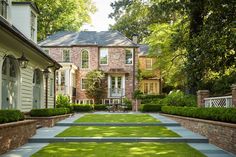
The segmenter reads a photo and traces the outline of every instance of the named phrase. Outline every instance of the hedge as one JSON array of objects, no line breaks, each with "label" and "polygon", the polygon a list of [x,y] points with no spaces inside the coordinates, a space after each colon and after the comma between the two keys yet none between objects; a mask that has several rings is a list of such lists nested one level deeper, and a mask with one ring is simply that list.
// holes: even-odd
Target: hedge
[{"label": "hedge", "polygon": [[162,105],[150,104],[142,104],[140,110],[142,112],[160,112],[161,110]]},{"label": "hedge", "polygon": [[188,107],[183,107],[167,106],[163,106],[161,109],[162,112],[165,113],[169,114],[182,116],[196,118],[204,119],[209,120],[219,121],[232,123],[236,123],[236,108],[206,108]]},{"label": "hedge", "polygon": [[94,104],[94,110],[97,111],[103,111],[107,110],[107,108],[105,104]]},{"label": "hedge", "polygon": [[160,100],[166,97],[165,95],[141,95],[137,98],[140,99],[142,104],[146,104],[151,102],[155,102]]},{"label": "hedge", "polygon": [[0,110],[0,124],[5,123],[13,122],[17,121],[24,120],[24,114],[18,110]]},{"label": "hedge", "polygon": [[88,112],[93,111],[94,108],[93,105],[87,104],[73,104],[72,107],[73,105],[73,110],[76,112]]},{"label": "hedge", "polygon": [[66,108],[50,108],[46,109],[32,109],[30,112],[30,116],[33,117],[48,117],[52,116],[61,115],[65,114],[70,113],[70,109]]}]

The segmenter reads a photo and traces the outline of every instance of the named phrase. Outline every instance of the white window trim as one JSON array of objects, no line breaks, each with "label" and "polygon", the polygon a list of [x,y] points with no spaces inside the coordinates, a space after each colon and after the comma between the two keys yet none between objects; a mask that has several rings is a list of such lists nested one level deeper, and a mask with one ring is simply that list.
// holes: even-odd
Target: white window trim
[{"label": "white window trim", "polygon": [[106,90],[108,90],[107,94],[108,92],[107,98],[117,98],[115,97],[111,97],[110,89],[111,87],[111,76],[121,76],[122,81],[121,79],[122,83],[122,87],[124,91],[123,92],[124,97],[126,92],[125,85],[126,82],[124,81],[126,80],[126,76],[124,75],[120,75],[116,74],[118,75],[108,75],[107,79],[109,80],[107,80],[108,84],[108,89]]},{"label": "white window trim", "polygon": [[[152,70],[153,68],[153,62],[152,58],[147,58],[146,59],[145,61],[146,65],[145,64],[146,67],[145,66],[146,69],[147,70]],[[147,68],[147,60],[148,59],[152,60],[151,61],[151,68]]]},{"label": "white window trim", "polygon": [[[90,54],[89,50],[85,49],[82,49],[80,53],[80,63],[81,69],[89,69],[90,67]],[[82,53],[83,51],[87,51],[88,53],[88,68],[83,68],[82,65]]]},{"label": "white window trim", "polygon": [[131,50],[132,56],[132,64],[127,64],[126,61],[126,51],[125,52],[125,65],[133,65],[134,59],[134,52],[133,48],[128,48],[124,49],[126,50]]},{"label": "white window trim", "polygon": [[69,59],[70,61],[68,62],[72,62],[71,59],[71,50],[69,49],[62,49],[61,51],[61,55],[62,59],[61,57],[61,62],[64,62],[64,55],[63,51],[65,50],[69,50]]},{"label": "white window trim", "polygon": [[[108,65],[109,61],[109,49],[107,48],[100,48],[99,51],[99,64],[102,65]],[[102,64],[101,62],[101,58],[100,53],[101,55],[101,49],[106,49],[107,51],[107,63],[106,64]]]}]

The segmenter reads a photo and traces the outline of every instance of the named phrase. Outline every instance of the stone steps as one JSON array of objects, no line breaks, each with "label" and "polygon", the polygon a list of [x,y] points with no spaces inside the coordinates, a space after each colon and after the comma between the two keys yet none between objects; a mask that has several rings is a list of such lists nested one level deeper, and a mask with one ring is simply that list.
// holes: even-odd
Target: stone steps
[{"label": "stone steps", "polygon": [[94,122],[89,123],[85,122],[87,123],[57,123],[56,126],[182,126],[178,123],[92,123]]},{"label": "stone steps", "polygon": [[48,138],[33,138],[29,139],[28,143],[46,143],[65,142],[169,142],[174,143],[178,142],[195,143],[208,143],[208,139],[203,137],[202,138],[196,137],[191,138],[187,137],[51,137]]}]

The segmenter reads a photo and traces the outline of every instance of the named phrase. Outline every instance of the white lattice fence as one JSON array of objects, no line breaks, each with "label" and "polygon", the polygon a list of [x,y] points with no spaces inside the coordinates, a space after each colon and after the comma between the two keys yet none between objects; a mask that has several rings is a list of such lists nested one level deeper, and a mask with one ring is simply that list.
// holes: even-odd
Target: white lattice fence
[{"label": "white lattice fence", "polygon": [[205,105],[205,107],[233,107],[232,102],[232,96],[224,96],[222,97],[216,97],[206,98],[204,99]]}]

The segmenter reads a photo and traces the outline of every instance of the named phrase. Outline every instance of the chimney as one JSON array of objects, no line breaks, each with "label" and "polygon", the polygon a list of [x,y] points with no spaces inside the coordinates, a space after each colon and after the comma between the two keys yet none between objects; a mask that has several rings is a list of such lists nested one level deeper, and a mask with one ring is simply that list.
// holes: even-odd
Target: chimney
[{"label": "chimney", "polygon": [[134,34],[132,38],[133,41],[136,45],[138,42],[138,35],[136,34]]}]

